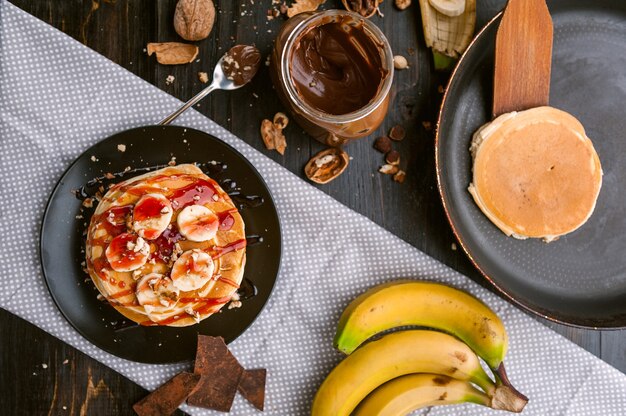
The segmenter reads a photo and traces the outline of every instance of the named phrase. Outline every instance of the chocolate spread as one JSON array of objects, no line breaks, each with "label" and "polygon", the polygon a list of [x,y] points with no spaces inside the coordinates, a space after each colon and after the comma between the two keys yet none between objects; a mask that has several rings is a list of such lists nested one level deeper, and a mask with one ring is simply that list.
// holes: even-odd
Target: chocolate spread
[{"label": "chocolate spread", "polygon": [[290,67],[292,81],[303,100],[313,107],[328,114],[341,115],[356,111],[366,106],[377,94],[389,72],[383,68],[381,53],[382,45],[378,45],[364,30],[362,21],[356,22],[351,18],[347,17],[340,20],[327,23],[311,28],[300,37],[291,56]]},{"label": "chocolate spread", "polygon": [[229,50],[224,58],[222,65],[222,68],[227,78],[234,81],[235,85],[240,86],[249,82],[255,75],[260,65],[261,56],[260,52],[256,47],[247,45],[236,45]]}]

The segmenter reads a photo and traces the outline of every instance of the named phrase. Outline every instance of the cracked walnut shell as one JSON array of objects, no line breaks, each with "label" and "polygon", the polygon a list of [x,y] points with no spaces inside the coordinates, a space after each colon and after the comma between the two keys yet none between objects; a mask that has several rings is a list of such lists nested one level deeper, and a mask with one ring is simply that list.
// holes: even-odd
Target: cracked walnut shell
[{"label": "cracked walnut shell", "polygon": [[347,167],[349,163],[349,158],[347,153],[341,149],[337,148],[329,148],[314,155],[305,166],[304,171],[308,179],[319,184],[325,184],[340,176]]}]

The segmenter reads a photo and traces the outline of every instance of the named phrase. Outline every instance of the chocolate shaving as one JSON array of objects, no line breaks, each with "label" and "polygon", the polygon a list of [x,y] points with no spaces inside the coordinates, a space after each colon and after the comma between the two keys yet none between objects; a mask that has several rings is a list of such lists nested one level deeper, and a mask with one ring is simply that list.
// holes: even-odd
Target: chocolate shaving
[{"label": "chocolate shaving", "polygon": [[185,400],[191,393],[198,384],[201,378],[200,374],[194,374],[186,372],[182,372],[177,375],[132,406],[134,410],[139,416],[171,415]]},{"label": "chocolate shaving", "polygon": [[224,342],[223,338],[199,335],[198,340],[194,373],[202,375],[196,390],[187,398],[187,403],[194,406],[226,412],[230,411],[244,369],[230,352]]},{"label": "chocolate shaving", "polygon": [[238,389],[241,394],[245,398],[259,410],[263,411],[264,408],[266,377],[266,369],[253,369],[251,370],[244,370],[242,377],[241,377]]}]

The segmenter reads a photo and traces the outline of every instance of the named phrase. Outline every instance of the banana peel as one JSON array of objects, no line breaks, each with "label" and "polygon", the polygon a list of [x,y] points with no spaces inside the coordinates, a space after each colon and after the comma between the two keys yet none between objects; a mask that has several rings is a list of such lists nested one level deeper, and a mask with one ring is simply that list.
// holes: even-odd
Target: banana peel
[{"label": "banana peel", "polygon": [[456,61],[469,45],[473,37],[475,28],[476,18],[476,0],[466,0],[464,11],[460,14],[456,16],[447,15],[437,10],[431,3],[433,0],[419,0],[421,12],[425,41],[427,46],[431,48],[434,56],[435,69],[441,71],[450,70],[455,65]]}]

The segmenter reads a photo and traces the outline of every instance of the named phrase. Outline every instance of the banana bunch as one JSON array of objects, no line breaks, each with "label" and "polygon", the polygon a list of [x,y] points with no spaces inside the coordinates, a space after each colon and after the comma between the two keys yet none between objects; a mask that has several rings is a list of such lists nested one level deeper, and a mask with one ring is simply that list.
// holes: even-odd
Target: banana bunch
[{"label": "banana bunch", "polygon": [[[401,416],[424,406],[470,402],[501,410],[520,412],[527,402],[527,398],[512,387],[506,375],[503,363],[508,344],[508,338],[503,324],[497,315],[479,300],[463,291],[439,283],[412,281],[396,281],[372,288],[354,300],[342,313],[334,341],[335,347],[348,355],[327,377],[318,390],[312,406],[312,416],[386,415]],[[388,333],[373,341],[365,343],[370,337],[395,328],[409,326],[428,327],[433,329],[410,329]],[[495,381],[483,370],[479,356],[488,364],[494,374]]]},{"label": "banana bunch", "polygon": [[476,0],[419,0],[426,45],[432,48],[436,69],[441,70],[449,69],[455,61],[465,50],[473,37],[476,18]]}]

